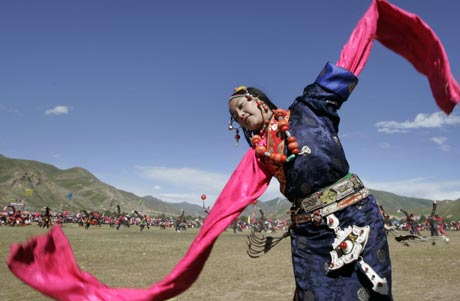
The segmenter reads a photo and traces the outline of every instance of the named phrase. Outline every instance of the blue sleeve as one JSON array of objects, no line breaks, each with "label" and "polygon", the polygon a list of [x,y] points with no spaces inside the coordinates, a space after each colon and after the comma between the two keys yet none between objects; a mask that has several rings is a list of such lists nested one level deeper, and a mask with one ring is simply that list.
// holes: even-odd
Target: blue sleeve
[{"label": "blue sleeve", "polygon": [[328,62],[318,76],[314,82],[324,89],[336,94],[342,98],[342,103],[347,100],[347,99],[357,84],[359,79],[351,72],[345,69],[332,64]]}]

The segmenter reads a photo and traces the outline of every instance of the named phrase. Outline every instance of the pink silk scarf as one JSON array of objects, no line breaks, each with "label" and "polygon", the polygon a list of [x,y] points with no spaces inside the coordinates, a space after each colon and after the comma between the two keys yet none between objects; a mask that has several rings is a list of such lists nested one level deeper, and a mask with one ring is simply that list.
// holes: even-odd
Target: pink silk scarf
[{"label": "pink silk scarf", "polygon": [[9,269],[23,281],[40,292],[58,300],[86,301],[115,300],[137,301],[150,300],[163,300],[171,298],[186,290],[198,277],[212,249],[214,243],[218,237],[226,228],[242,211],[265,191],[271,178],[268,169],[256,158],[254,149],[250,148],[237,167],[215,203],[199,233],[190,246],[187,253],[178,263],[170,274],[147,289],[121,288],[113,288],[106,285],[87,272],[80,270],[77,264],[70,245],[61,227],[56,225],[45,235],[35,237],[23,245],[19,244],[12,245],[8,262]]},{"label": "pink silk scarf", "polygon": [[[140,301],[149,300],[164,300],[178,295],[191,286],[198,277],[218,237],[234,219],[238,217],[242,211],[265,191],[269,183],[271,176],[265,165],[256,158],[254,150],[250,148],[237,167],[215,203],[202,228],[184,256],[165,278],[145,289],[109,287],[78,267],[70,245],[62,229],[58,226],[53,227],[47,234],[35,237],[23,244],[12,244],[7,263],[10,269],[19,279],[39,291],[57,300],[81,301],[120,300]],[[432,30],[415,15],[406,12],[382,0],[374,0],[370,7],[358,24],[344,48],[337,64],[359,75],[366,62],[374,39],[379,40],[382,44],[405,57],[414,65],[416,69],[428,77],[435,98],[438,104],[446,113],[450,113],[459,99],[460,90],[458,85],[451,75],[448,60],[441,43]]]},{"label": "pink silk scarf", "polygon": [[432,92],[437,104],[446,114],[450,114],[460,99],[460,86],[451,73],[449,60],[441,42],[432,29],[417,15],[407,12],[383,0],[374,0],[365,14],[360,20],[343,48],[339,59],[336,65],[351,71],[358,76],[367,62],[374,40],[377,40],[389,49],[399,54],[409,61],[417,71],[428,77]]}]

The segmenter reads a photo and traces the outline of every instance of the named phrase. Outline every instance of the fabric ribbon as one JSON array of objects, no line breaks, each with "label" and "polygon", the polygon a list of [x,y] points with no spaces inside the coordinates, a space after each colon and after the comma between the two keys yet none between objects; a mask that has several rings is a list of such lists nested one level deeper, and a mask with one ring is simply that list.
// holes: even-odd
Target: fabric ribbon
[{"label": "fabric ribbon", "polygon": [[87,272],[80,270],[73,254],[72,249],[61,227],[56,225],[46,234],[33,238],[24,244],[12,244],[10,254],[7,262],[10,269],[21,280],[37,290],[57,300],[80,301],[123,300],[130,301],[163,300],[171,298],[186,290],[198,277],[212,249],[214,242],[233,220],[237,218],[243,210],[264,192],[272,176],[260,160],[256,158],[254,149],[250,148],[237,167],[216,201],[205,222],[183,258],[179,262],[170,274],[147,289],[121,288],[113,288],[106,285]]},{"label": "fabric ribbon", "polygon": [[399,54],[409,61],[417,71],[428,77],[432,92],[437,104],[446,114],[450,114],[460,99],[460,86],[451,73],[448,57],[440,40],[432,29],[417,15],[407,12],[384,0],[374,0],[365,14],[360,20],[343,48],[339,60],[335,64],[349,70],[358,76],[367,62],[374,40],[378,40],[382,45]]}]

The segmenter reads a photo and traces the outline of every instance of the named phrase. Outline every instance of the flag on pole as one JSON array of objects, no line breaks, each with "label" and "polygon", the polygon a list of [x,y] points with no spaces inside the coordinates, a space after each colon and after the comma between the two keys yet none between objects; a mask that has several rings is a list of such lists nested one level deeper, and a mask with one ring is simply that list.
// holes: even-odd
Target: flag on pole
[{"label": "flag on pole", "polygon": [[33,194],[33,189],[27,189],[25,190],[25,194],[27,197],[31,197]]}]

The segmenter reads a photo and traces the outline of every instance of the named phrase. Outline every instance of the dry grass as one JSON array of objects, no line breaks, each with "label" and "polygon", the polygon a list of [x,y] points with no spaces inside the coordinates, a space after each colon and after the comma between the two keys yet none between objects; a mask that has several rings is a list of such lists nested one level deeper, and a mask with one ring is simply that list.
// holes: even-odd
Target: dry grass
[{"label": "dry grass", "polygon": [[[198,231],[191,229],[179,234],[172,229],[161,230],[155,227],[141,233],[137,227],[123,228],[118,231],[107,226],[95,227],[85,230],[75,225],[65,225],[64,230],[70,241],[80,267],[89,272],[108,285],[118,287],[147,287],[164,277],[183,256]],[[234,233],[229,230],[220,236],[201,275],[191,288],[173,300],[291,300],[294,287],[290,257],[290,247],[288,238],[283,241],[269,253],[258,259],[250,259],[246,253],[246,233]],[[448,245],[440,242],[433,246],[428,242],[417,243],[407,247],[396,242],[390,233],[390,244],[393,269],[393,292],[395,300],[460,300],[457,275],[460,267],[458,252],[460,245],[460,232],[450,232],[451,241]],[[29,238],[46,231],[35,226],[24,227],[0,227],[0,258],[3,263],[0,267],[0,300],[50,300],[22,283],[10,273],[5,263],[9,252],[9,245],[14,242],[24,241]]]}]

